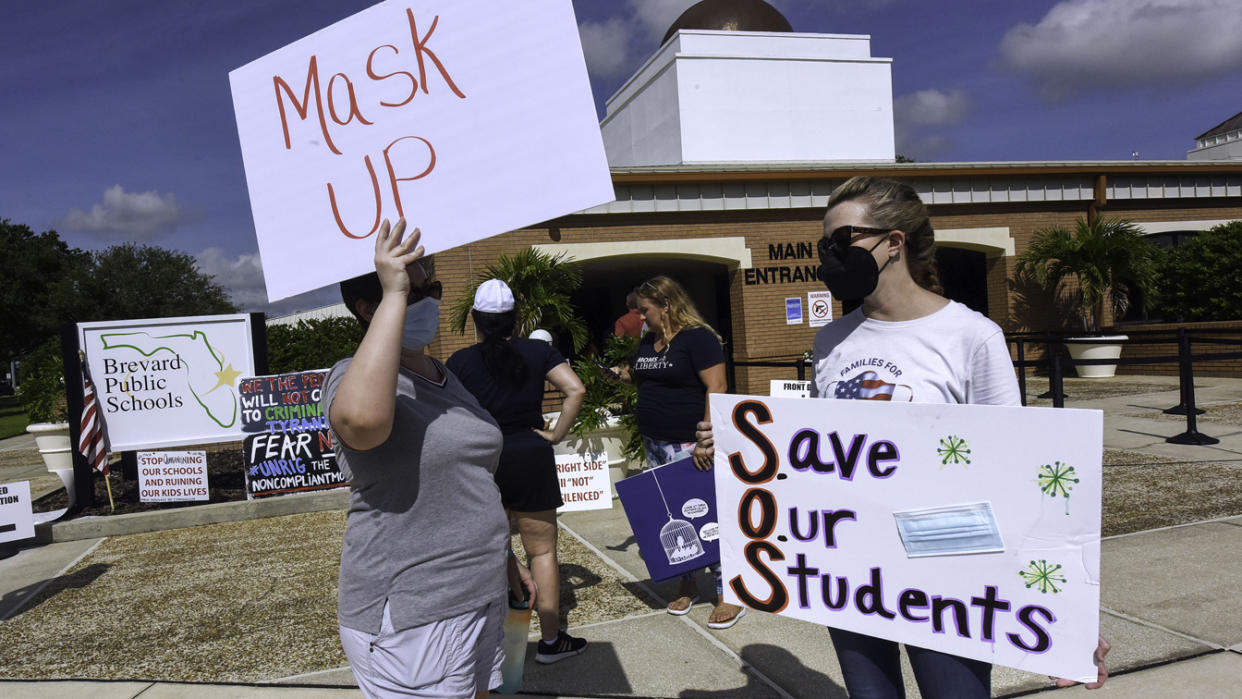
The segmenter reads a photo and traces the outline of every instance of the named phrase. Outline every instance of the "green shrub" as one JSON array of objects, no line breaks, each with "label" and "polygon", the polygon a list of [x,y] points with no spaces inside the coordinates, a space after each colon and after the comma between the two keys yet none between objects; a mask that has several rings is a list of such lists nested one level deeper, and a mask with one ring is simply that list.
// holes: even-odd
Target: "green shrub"
[{"label": "green shrub", "polygon": [[[629,436],[622,450],[630,459],[642,460],[643,450],[635,413],[637,390],[633,384],[620,382],[607,377],[604,371],[589,358],[583,358],[574,362],[573,368],[583,382],[586,389],[584,401],[573,431],[580,437],[589,432],[603,427],[609,418],[615,415]],[[637,351],[639,339],[609,336],[602,355],[598,356],[599,361],[610,367],[628,363],[629,356]]]},{"label": "green shrub", "polygon": [[64,384],[60,337],[47,339],[22,359],[19,369],[19,384],[17,395],[23,406],[31,423],[64,422],[67,414],[67,398]]},{"label": "green shrub", "polygon": [[336,317],[301,321],[291,325],[272,325],[267,328],[267,343],[270,374],[279,374],[329,368],[340,360],[355,353],[364,335],[364,331],[360,323],[353,317]]},{"label": "green shrub", "polygon": [[1242,221],[1233,221],[1200,233],[1177,247],[1170,249],[1159,259],[1157,267],[1159,293],[1155,305],[1155,315],[1168,321],[1206,321],[1242,319],[1242,276],[1238,271],[1242,266]]}]

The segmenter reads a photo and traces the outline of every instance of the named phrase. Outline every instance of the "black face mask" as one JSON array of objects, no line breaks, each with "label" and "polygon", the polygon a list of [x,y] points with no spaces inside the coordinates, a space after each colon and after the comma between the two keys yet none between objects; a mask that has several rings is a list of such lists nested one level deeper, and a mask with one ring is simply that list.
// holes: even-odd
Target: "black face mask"
[{"label": "black face mask", "polygon": [[818,271],[818,275],[832,295],[846,304],[855,304],[875,290],[881,270],[871,253],[886,240],[882,239],[868,250],[856,246],[846,245],[843,250],[825,237],[820,237],[817,249],[821,265]]}]

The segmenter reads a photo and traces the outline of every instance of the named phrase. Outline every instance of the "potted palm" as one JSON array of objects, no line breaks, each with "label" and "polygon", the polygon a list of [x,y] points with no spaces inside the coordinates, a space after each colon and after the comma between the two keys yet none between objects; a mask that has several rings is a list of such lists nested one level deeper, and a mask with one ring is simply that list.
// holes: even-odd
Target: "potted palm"
[{"label": "potted palm", "polygon": [[[1124,335],[1103,335],[1101,329],[1104,304],[1110,302],[1115,318],[1124,315],[1136,293],[1145,303],[1154,285],[1156,249],[1133,222],[1119,219],[1095,218],[1090,221],[1080,217],[1072,230],[1057,225],[1037,231],[1031,246],[1018,260],[1017,273],[1029,276],[1053,293],[1065,291],[1071,295],[1072,305],[1077,308],[1084,336],[1065,338],[1067,347],[1073,359],[1115,359],[1120,356],[1121,344],[1128,338]],[[1077,366],[1079,377],[1102,377],[1115,375],[1115,365]],[[1071,280],[1076,283],[1068,289],[1062,289],[1062,283]]]}]

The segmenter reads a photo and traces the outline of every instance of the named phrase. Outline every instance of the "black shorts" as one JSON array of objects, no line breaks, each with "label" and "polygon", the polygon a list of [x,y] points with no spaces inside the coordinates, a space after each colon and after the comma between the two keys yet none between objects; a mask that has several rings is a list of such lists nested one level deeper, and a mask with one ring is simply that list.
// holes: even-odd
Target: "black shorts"
[{"label": "black shorts", "polygon": [[518,512],[537,512],[559,508],[563,503],[561,496],[552,445],[532,431],[528,434],[513,434],[505,435],[503,448],[495,476],[504,507]]}]

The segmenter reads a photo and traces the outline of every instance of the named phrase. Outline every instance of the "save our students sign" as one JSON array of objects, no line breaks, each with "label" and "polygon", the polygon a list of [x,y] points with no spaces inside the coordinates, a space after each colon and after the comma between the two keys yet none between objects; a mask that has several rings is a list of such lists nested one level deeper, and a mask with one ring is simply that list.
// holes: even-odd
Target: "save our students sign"
[{"label": "save our students sign", "polygon": [[531,3],[484,0],[392,0],[376,5],[229,73],[248,187],[269,300],[276,300],[373,270],[373,237],[382,220],[403,217],[422,230],[425,249],[432,253],[611,201],[614,195],[570,0],[543,0]]},{"label": "save our students sign", "polygon": [[716,487],[719,519],[726,600],[765,611],[1030,671],[1085,681],[1097,678],[1092,658],[1098,635],[1102,417],[1099,411],[957,405],[933,405],[759,397],[712,394],[711,417],[716,433]]}]

